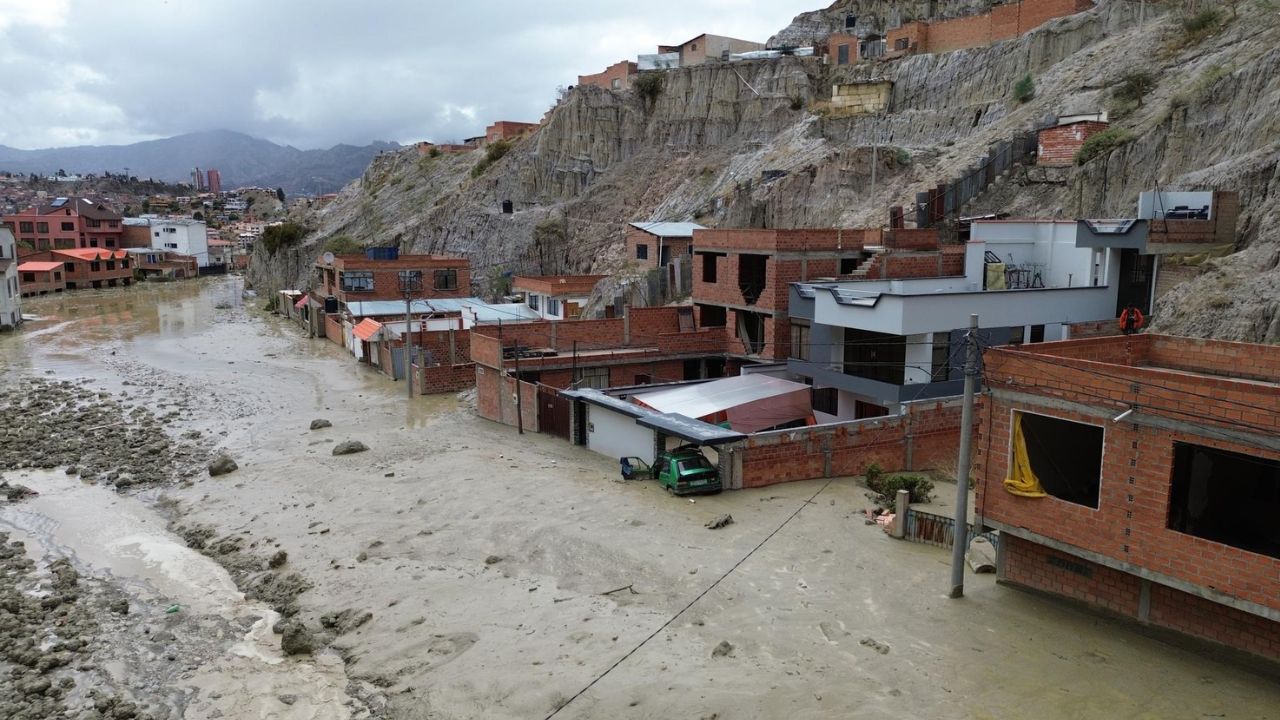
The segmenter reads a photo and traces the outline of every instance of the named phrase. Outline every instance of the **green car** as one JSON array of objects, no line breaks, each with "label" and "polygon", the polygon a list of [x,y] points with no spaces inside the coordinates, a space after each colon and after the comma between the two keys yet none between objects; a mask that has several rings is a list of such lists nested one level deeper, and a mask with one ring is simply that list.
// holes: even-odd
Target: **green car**
[{"label": "green car", "polygon": [[702,493],[715,493],[721,491],[722,485],[716,468],[706,458],[699,447],[692,445],[683,445],[659,455],[652,467],[638,457],[620,457],[621,474],[624,480],[635,480],[655,478],[670,494],[679,495]]}]

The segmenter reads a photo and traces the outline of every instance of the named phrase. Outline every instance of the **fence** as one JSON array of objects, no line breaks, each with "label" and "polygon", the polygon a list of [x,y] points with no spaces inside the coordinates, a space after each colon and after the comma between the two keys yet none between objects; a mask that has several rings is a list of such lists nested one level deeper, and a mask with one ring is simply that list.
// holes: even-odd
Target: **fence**
[{"label": "fence", "polygon": [[916,194],[916,219],[918,228],[932,227],[936,223],[957,216],[964,207],[983,192],[1001,176],[1012,167],[1027,162],[1038,149],[1037,135],[1034,131],[1016,134],[1012,140],[999,142],[989,148],[987,158],[960,177],[948,183],[939,184],[937,188]]},{"label": "fence", "polygon": [[[953,546],[955,535],[955,522],[953,518],[908,508],[905,526],[905,539],[916,542],[948,548]],[[986,538],[995,547],[998,542],[998,535],[993,531],[982,531],[971,523],[966,523],[968,534],[966,546],[979,536]]]}]

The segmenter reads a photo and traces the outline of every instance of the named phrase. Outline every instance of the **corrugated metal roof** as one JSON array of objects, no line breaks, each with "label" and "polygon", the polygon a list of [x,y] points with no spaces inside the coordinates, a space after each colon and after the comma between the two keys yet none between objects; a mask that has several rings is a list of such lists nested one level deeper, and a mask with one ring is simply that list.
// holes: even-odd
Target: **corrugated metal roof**
[{"label": "corrugated metal roof", "polygon": [[523,303],[514,303],[512,304],[484,304],[474,305],[469,308],[474,316],[475,322],[480,323],[515,322],[522,320],[537,320],[541,319],[540,315]]},{"label": "corrugated metal roof", "polygon": [[[481,305],[486,304],[480,298],[470,297],[471,298],[421,299],[412,300],[410,304],[410,312],[414,314],[421,314],[435,312],[461,312],[463,307],[477,304]],[[353,317],[364,317],[394,315],[402,315],[405,311],[405,303],[401,300],[387,300],[385,301],[355,301],[347,303],[347,309]]]},{"label": "corrugated metal roof", "polygon": [[629,225],[659,237],[687,237],[691,238],[694,230],[707,228],[699,224],[691,222],[634,222]]}]

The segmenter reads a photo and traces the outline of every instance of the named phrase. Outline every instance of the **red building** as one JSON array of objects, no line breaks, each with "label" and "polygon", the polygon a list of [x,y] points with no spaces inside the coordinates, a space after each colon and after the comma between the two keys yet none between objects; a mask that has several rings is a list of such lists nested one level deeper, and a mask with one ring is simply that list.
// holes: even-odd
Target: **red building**
[{"label": "red building", "polygon": [[17,268],[19,279],[21,296],[26,297],[61,292],[66,288],[66,282],[64,278],[64,263],[56,261],[38,261],[28,260],[21,263]]},{"label": "red building", "polygon": [[993,6],[989,12],[931,21],[912,21],[891,29],[887,33],[887,57],[898,57],[911,53],[941,53],[967,48],[982,47],[998,41],[1012,39],[1028,32],[1050,20],[1089,10],[1095,5],[1091,0],[1018,0]]},{"label": "red building", "polygon": [[79,249],[55,250],[31,253],[23,257],[23,264],[38,262],[43,267],[53,267],[44,263],[62,263],[66,289],[72,290],[77,289],[125,286],[132,284],[133,268],[127,252],[121,249],[106,249],[84,248]]},{"label": "red building", "polygon": [[534,131],[539,127],[539,123],[531,123],[511,121],[498,121],[486,128],[483,144],[490,144],[501,141],[516,140]]},{"label": "red building", "polygon": [[624,60],[614,64],[599,73],[588,75],[578,75],[578,85],[588,85],[607,90],[622,91],[630,88],[632,77],[638,73],[638,67],[636,62]]},{"label": "red building", "polygon": [[102,202],[82,197],[56,198],[51,204],[34,207],[22,212],[0,218],[13,231],[19,247],[31,251],[60,250],[80,248],[103,248],[112,249],[122,247],[123,229],[122,217]]},{"label": "red building", "polygon": [[626,227],[626,238],[627,258],[647,267],[658,267],[670,264],[674,258],[681,256],[689,256],[692,250],[693,236],[694,230],[706,230],[704,226],[690,222],[633,222]]},{"label": "red building", "polygon": [[312,295],[318,298],[334,298],[340,308],[351,301],[390,300],[403,299],[402,279],[413,274],[420,289],[411,294],[411,298],[456,298],[469,296],[471,287],[469,262],[466,258],[431,255],[402,255],[394,248],[369,248],[364,255],[340,255],[327,262],[322,257],[315,262],[316,284]]},{"label": "red building", "polygon": [[1072,165],[1076,154],[1090,137],[1106,130],[1109,126],[1104,113],[1100,115],[1074,116],[1060,118],[1057,126],[1040,130],[1038,136],[1037,165],[1063,167]]},{"label": "red building", "polygon": [[207,183],[207,190],[212,193],[217,194],[221,193],[221,187],[220,172],[216,169],[210,169],[206,171]]},{"label": "red building", "polygon": [[998,572],[1002,582],[1057,595],[1154,628],[1181,633],[1278,661],[1280,656],[1280,480],[1280,347],[1145,334],[993,348],[985,352],[985,380],[990,390],[975,441],[979,522],[1000,529]]}]

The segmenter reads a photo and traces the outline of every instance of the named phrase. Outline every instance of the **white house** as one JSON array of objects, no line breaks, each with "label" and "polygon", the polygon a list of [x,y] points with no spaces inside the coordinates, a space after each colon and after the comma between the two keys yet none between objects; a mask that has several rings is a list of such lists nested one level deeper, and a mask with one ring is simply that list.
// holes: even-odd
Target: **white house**
[{"label": "white house", "polygon": [[1081,221],[1037,220],[974,221],[965,252],[964,276],[791,284],[789,310],[794,348],[787,369],[815,386],[815,414],[822,421],[847,420],[899,412],[902,402],[960,394],[962,387],[963,348],[970,314],[978,313],[983,344],[1030,343],[1066,339],[1071,323],[1115,319],[1120,309],[1130,304],[1148,305],[1155,274],[1122,273],[1122,256],[1137,255],[1137,251],[1115,247],[1086,247],[1082,239]]},{"label": "white house", "polygon": [[16,241],[12,232],[6,227],[0,226],[0,329],[13,329],[22,323],[21,302],[17,268]]},{"label": "white house", "polygon": [[573,276],[564,275],[560,276],[518,276],[512,279],[512,291],[523,295],[527,307],[543,319],[550,320],[577,319],[591,295],[594,288],[598,282],[606,277],[602,275],[579,275]]},{"label": "white house", "polygon": [[159,218],[150,220],[151,247],[174,252],[195,257],[199,267],[207,267],[210,263],[206,224],[201,221],[179,218]]}]

